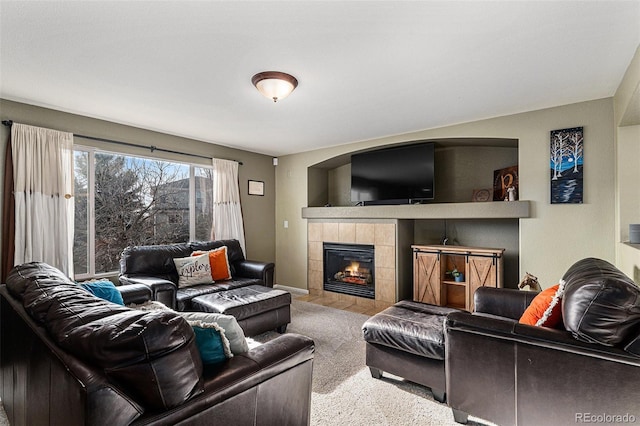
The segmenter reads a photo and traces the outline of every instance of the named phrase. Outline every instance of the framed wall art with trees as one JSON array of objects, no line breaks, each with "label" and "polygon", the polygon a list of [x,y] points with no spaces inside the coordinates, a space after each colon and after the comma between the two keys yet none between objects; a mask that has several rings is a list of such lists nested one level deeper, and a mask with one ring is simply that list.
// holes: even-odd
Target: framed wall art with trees
[{"label": "framed wall art with trees", "polygon": [[584,191],[583,186],[584,166],[583,127],[576,127],[566,129],[554,130],[550,132],[550,179],[551,185],[550,190],[551,198],[550,200],[551,204],[582,204]]}]

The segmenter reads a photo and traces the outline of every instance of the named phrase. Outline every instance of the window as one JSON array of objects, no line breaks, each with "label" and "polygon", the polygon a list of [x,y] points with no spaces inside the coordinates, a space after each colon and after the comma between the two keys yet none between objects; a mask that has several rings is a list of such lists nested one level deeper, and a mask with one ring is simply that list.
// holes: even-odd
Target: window
[{"label": "window", "polygon": [[213,169],[209,168],[194,167],[194,183],[196,196],[195,199],[194,220],[195,224],[194,229],[194,240],[201,241],[206,241],[211,239],[213,215]]},{"label": "window", "polygon": [[75,219],[74,264],[76,278],[85,278],[118,271],[120,255],[124,248],[130,245],[162,244],[210,239],[212,219],[212,170],[205,167],[98,151],[92,148],[75,147]]}]

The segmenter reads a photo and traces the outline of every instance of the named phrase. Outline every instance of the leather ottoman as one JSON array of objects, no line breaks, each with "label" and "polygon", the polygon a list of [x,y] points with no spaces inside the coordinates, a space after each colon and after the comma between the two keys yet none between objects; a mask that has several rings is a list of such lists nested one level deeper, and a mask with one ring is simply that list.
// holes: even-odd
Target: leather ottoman
[{"label": "leather ottoman", "polygon": [[405,300],[401,301],[368,319],[362,326],[366,347],[366,363],[374,378],[381,378],[384,371],[430,388],[435,399],[440,402],[446,402],[444,320],[450,312],[459,312],[460,310]]},{"label": "leather ottoman", "polygon": [[274,329],[280,333],[284,333],[290,320],[290,310],[291,296],[289,292],[259,285],[252,285],[221,292],[217,292],[196,297],[192,299],[192,307],[194,311],[220,313],[234,316],[247,336],[252,336]]}]

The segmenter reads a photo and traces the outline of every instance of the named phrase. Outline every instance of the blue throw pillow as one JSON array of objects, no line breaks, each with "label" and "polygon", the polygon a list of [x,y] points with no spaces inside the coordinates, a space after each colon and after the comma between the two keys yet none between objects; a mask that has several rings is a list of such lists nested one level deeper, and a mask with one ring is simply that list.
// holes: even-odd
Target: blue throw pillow
[{"label": "blue throw pillow", "polygon": [[83,288],[95,296],[111,302],[120,305],[124,306],[124,301],[121,294],[117,289],[115,285],[108,279],[102,279],[104,280],[99,280],[80,283],[81,287]]},{"label": "blue throw pillow", "polygon": [[201,321],[204,323],[214,323],[224,330],[224,334],[229,343],[230,351],[235,355],[242,354],[250,350],[243,330],[239,325],[235,317],[228,315],[217,313],[193,312],[176,312],[181,316],[190,322]]},{"label": "blue throw pillow", "polygon": [[205,323],[201,321],[188,321],[194,331],[196,339],[196,345],[199,351],[203,364],[216,364],[224,361],[228,358],[234,357],[229,348],[229,343],[224,334],[224,330],[215,323]]}]

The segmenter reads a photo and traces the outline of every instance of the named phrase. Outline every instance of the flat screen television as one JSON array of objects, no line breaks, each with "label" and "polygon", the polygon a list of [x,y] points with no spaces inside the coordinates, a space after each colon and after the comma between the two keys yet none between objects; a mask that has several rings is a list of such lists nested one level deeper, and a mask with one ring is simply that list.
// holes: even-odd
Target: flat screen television
[{"label": "flat screen television", "polygon": [[387,204],[412,204],[434,199],[434,143],[430,142],[419,143],[376,150],[355,154],[351,158],[351,201],[363,205]]}]

